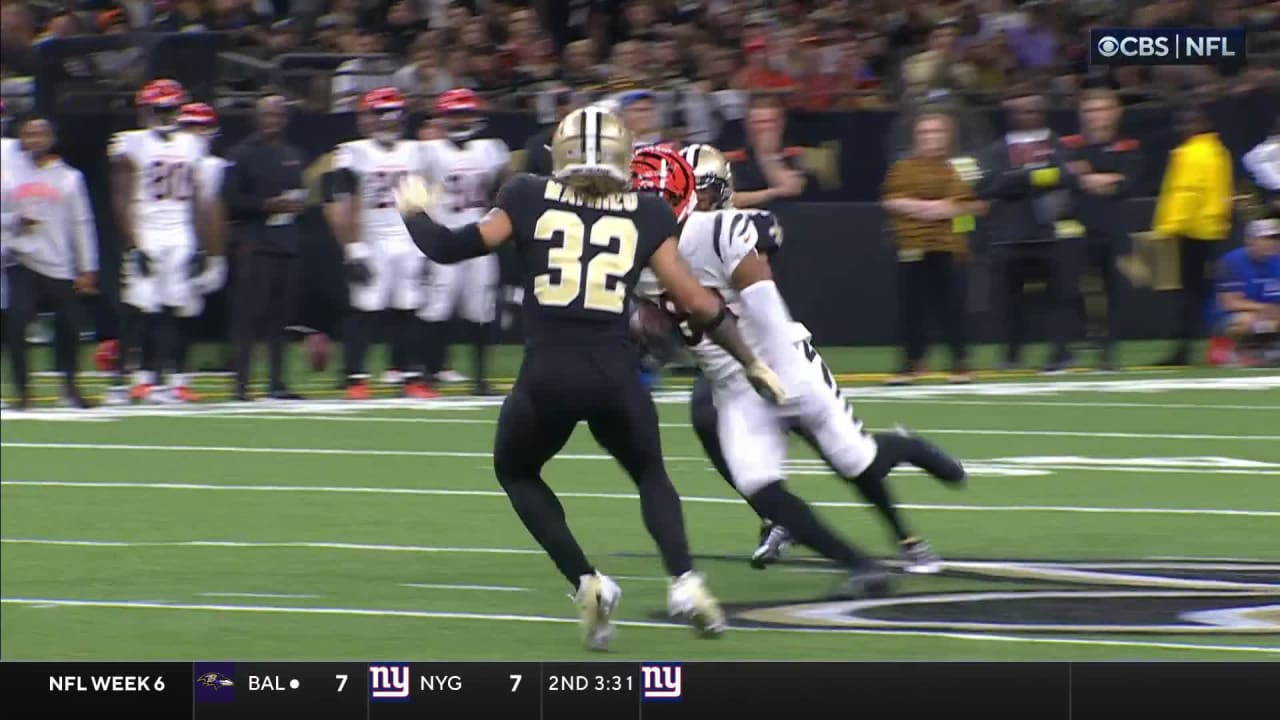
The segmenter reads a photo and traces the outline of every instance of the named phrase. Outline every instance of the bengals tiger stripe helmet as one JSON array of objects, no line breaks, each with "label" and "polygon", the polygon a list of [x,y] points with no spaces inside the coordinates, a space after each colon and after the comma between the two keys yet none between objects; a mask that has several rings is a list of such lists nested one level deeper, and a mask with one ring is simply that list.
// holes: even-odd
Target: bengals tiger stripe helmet
[{"label": "bengals tiger stripe helmet", "polygon": [[697,210],[715,210],[729,207],[733,191],[733,184],[731,166],[723,154],[716,148],[708,144],[694,144],[685,148],[681,153],[693,169],[696,180],[696,188],[698,193]]},{"label": "bengals tiger stripe helmet", "polygon": [[448,137],[453,141],[460,144],[477,135],[484,128],[484,122],[480,115],[481,104],[478,96],[473,90],[466,88],[456,88],[440,94],[433,103],[432,112],[443,123]]},{"label": "bengals tiger stripe helmet", "polygon": [[605,194],[625,190],[631,182],[631,157],[634,139],[617,115],[598,107],[589,106],[572,111],[561,120],[551,138],[552,175],[557,181],[591,194]]},{"label": "bengals tiger stripe helmet", "polygon": [[391,144],[403,136],[406,101],[400,91],[393,87],[383,87],[368,91],[361,98],[358,105],[359,124],[361,131],[383,143]]},{"label": "bengals tiger stripe helmet", "polygon": [[694,172],[687,160],[679,152],[660,146],[650,146],[636,151],[631,163],[633,189],[643,192],[657,192],[668,202],[676,216],[677,221],[684,221],[694,209],[696,184]]},{"label": "bengals tiger stripe helmet", "polygon": [[181,84],[175,80],[167,78],[160,78],[147,83],[136,93],[135,102],[142,124],[147,127],[166,132],[176,129],[179,108],[188,101],[187,93]]}]

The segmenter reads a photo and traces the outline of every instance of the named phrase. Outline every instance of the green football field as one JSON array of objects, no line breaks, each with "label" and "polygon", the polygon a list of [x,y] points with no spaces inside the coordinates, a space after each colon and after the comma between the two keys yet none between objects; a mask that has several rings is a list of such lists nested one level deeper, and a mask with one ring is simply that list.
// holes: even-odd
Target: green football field
[{"label": "green football field", "polygon": [[[630,659],[1280,659],[1280,370],[1170,372],[1138,367],[1114,374],[1008,375],[961,388],[933,382],[903,389],[875,383],[893,359],[887,351],[845,350],[825,353],[870,429],[907,425],[960,455],[971,469],[969,487],[953,491],[918,473],[899,471],[891,481],[906,518],[949,562],[941,576],[899,575],[895,598],[862,604],[823,601],[841,575],[798,548],[766,572],[747,567],[757,528],[755,517],[709,467],[690,429],[682,379],[669,379],[658,397],[668,469],[682,497],[692,548],[711,586],[733,615],[731,630],[719,640],[701,640],[664,617],[666,583],[631,483],[581,428],[546,472],[588,554],[624,591],[612,656]],[[550,659],[598,657],[581,649],[568,587],[520,525],[492,475],[490,452],[499,399],[448,398],[422,404],[383,396],[360,405],[337,400],[330,376],[297,371],[293,384],[312,399],[302,403],[223,404],[224,378],[200,381],[212,402],[181,408],[148,406],[74,413],[47,408],[1,415],[0,654],[6,659]],[[790,464],[792,487],[849,537],[890,562],[897,559],[889,532],[852,492],[796,444]],[[509,378],[519,355],[508,348],[497,372]],[[1159,350],[1140,347],[1125,359],[1140,364]]]}]

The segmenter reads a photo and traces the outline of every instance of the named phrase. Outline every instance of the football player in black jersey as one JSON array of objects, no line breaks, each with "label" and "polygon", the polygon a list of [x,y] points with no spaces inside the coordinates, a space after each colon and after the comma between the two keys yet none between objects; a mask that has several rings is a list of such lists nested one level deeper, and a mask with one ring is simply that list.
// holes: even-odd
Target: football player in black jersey
[{"label": "football player in black jersey", "polygon": [[[449,230],[430,217],[437,193],[415,176],[405,179],[396,200],[415,243],[435,262],[452,263],[491,252],[512,238],[524,265],[525,356],[516,383],[502,407],[495,438],[494,469],[518,516],[575,589],[586,646],[605,650],[611,633],[610,619],[622,591],[590,563],[569,529],[560,503],[541,476],[543,466],[563,447],[578,422],[586,420],[594,439],[622,465],[638,487],[645,524],[658,546],[671,580],[668,608],[672,615],[683,617],[705,635],[718,635],[726,626],[724,614],[691,563],[679,498],[664,468],[655,405],[639,378],[640,355],[628,325],[629,294],[643,268],[651,268],[667,291],[705,333],[742,363],[754,388],[774,401],[782,401],[782,390],[774,372],[751,353],[718,296],[701,287],[676,250],[677,215],[661,196],[633,192],[630,187],[631,135],[616,116],[600,108],[586,107],[572,112],[561,121],[551,139],[553,177],[518,174],[502,186],[495,206],[480,222]],[[689,186],[680,211],[692,210],[693,188]]]}]

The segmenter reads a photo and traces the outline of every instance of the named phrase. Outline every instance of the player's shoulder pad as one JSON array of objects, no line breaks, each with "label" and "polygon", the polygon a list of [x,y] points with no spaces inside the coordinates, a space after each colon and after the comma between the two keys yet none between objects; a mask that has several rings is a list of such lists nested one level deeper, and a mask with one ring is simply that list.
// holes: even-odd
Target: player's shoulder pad
[{"label": "player's shoulder pad", "polygon": [[1131,152],[1136,151],[1140,148],[1140,144],[1137,139],[1129,138],[1123,138],[1112,143],[1109,149],[1115,152]]},{"label": "player's shoulder pad", "polygon": [[748,215],[757,233],[756,246],[758,250],[768,255],[778,252],[781,248],[783,241],[783,234],[782,227],[777,217],[773,212],[763,209],[745,209],[741,211]]},{"label": "player's shoulder pad", "polygon": [[108,156],[113,158],[122,157],[129,153],[134,135],[134,131],[121,131],[113,134],[107,148],[107,152]]},{"label": "player's shoulder pad", "polygon": [[735,267],[742,259],[757,249],[758,232],[749,212],[745,210],[733,209],[712,211],[702,223],[710,222],[712,248],[717,258],[730,268]]},{"label": "player's shoulder pad", "polygon": [[1088,144],[1086,140],[1082,135],[1076,134],[1060,137],[1061,144],[1065,147],[1073,149],[1077,149],[1085,147]]},{"label": "player's shoulder pad", "polygon": [[512,175],[503,182],[497,193],[496,206],[510,214],[536,198],[541,198],[545,191],[549,178],[521,172]]}]

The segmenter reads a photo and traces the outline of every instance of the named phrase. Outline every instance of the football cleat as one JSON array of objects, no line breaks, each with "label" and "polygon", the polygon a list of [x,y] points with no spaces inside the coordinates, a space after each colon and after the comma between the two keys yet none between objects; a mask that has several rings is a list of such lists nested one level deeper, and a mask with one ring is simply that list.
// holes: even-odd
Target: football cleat
[{"label": "football cleat", "polygon": [[917,574],[936,574],[941,572],[943,568],[942,559],[925,540],[917,538],[910,538],[900,543],[900,553],[904,562],[903,570],[908,573]]},{"label": "football cleat", "polygon": [[470,379],[465,375],[451,368],[445,368],[433,375],[438,382],[446,384],[459,384],[467,382]]},{"label": "football cleat", "polygon": [[752,554],[750,564],[754,569],[763,569],[781,559],[783,551],[791,544],[791,536],[785,527],[767,522],[762,528],[761,539],[759,544]]},{"label": "football cleat", "polygon": [[435,399],[440,397],[440,393],[424,382],[420,381],[413,381],[405,384],[402,391],[403,397],[413,399],[426,400]]},{"label": "football cleat", "polygon": [[584,645],[587,649],[595,651],[605,651],[613,634],[613,628],[610,619],[621,598],[621,589],[611,578],[597,572],[593,574],[581,575],[575,599],[578,608]]},{"label": "football cleat", "polygon": [[148,401],[152,394],[154,389],[153,385],[146,383],[133,385],[129,390],[129,398],[134,402],[142,403]]},{"label": "football cleat", "polygon": [[670,616],[683,618],[687,622],[703,637],[715,637],[721,635],[727,627],[726,617],[718,602],[705,585],[702,575],[690,570],[672,581],[669,591],[668,608]]},{"label": "football cleat", "polygon": [[102,404],[108,406],[121,406],[129,404],[131,397],[131,389],[124,385],[114,385],[106,388],[103,395]]},{"label": "football cleat", "polygon": [[91,406],[83,397],[78,388],[74,385],[67,385],[61,392],[59,398],[59,406],[78,409],[87,409]]},{"label": "football cleat", "polygon": [[347,400],[368,400],[370,397],[370,391],[367,381],[363,380],[355,380],[350,383],[346,389],[345,396]]},{"label": "football cleat", "polygon": [[203,398],[185,385],[180,385],[173,388],[173,395],[179,402],[186,403],[194,403],[198,402]]},{"label": "football cleat", "polygon": [[888,573],[877,565],[870,565],[851,570],[845,580],[841,582],[832,594],[834,598],[851,600],[884,597],[892,595],[892,582]]}]

